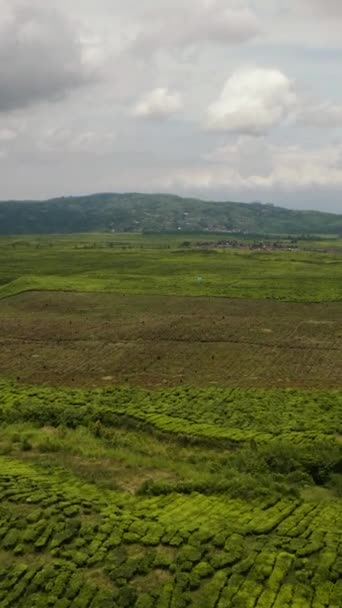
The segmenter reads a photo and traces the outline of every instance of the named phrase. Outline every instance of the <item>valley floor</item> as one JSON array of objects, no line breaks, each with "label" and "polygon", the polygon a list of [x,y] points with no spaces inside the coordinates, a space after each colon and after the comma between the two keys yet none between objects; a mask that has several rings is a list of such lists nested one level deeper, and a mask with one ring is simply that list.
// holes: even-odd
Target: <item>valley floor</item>
[{"label": "valley floor", "polygon": [[342,608],[342,309],[341,292],[342,260],[338,253],[197,251],[181,237],[104,234],[0,239],[0,608],[310,608]]}]

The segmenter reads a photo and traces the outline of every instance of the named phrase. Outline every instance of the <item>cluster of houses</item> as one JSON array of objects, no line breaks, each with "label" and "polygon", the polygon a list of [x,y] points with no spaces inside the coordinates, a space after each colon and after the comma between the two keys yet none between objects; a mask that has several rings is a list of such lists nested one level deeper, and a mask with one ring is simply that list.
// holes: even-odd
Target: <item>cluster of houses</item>
[{"label": "cluster of houses", "polygon": [[279,241],[275,242],[271,241],[253,241],[253,242],[233,240],[222,240],[217,242],[211,241],[202,241],[195,243],[195,246],[204,249],[245,249],[263,251],[280,251],[278,250],[294,251],[299,249],[297,242],[283,242]]}]

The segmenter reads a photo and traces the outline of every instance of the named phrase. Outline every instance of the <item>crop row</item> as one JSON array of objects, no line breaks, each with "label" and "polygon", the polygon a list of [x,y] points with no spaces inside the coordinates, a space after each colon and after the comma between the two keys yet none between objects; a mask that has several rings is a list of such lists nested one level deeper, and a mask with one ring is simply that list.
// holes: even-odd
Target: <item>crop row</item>
[{"label": "crop row", "polygon": [[6,558],[0,565],[0,607],[39,607],[46,606],[92,608],[99,606],[177,608],[188,605],[205,608],[240,606],[246,608],[328,607],[339,608],[342,600],[342,515],[339,500],[306,504],[288,499],[252,503],[199,494],[152,497],[126,497],[120,493],[90,494],[88,486],[78,486],[65,476],[62,482],[60,472],[48,472],[2,457],[0,483],[0,545]]},{"label": "crop row", "polygon": [[190,440],[198,438],[223,441],[234,444],[253,440],[260,444],[274,440],[298,444],[335,438],[337,434],[342,433],[342,393],[284,391],[280,390],[266,391],[231,390],[215,388],[202,390],[192,389],[178,389],[150,392],[132,388],[99,389],[91,391],[54,389],[39,387],[32,389],[6,383],[0,387],[0,422],[9,423],[28,421],[42,425],[75,427],[81,425],[87,426],[98,421],[107,426],[142,426],[178,436],[185,436]]}]

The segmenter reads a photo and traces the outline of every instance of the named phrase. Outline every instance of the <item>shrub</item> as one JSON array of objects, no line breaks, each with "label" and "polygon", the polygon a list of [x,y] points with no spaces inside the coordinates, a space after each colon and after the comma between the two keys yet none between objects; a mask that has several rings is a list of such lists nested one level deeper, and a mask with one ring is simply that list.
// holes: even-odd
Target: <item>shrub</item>
[{"label": "shrub", "polygon": [[340,473],[332,473],[329,478],[328,483],[329,487],[334,490],[334,491],[338,497],[342,497],[342,474]]},{"label": "shrub", "polygon": [[151,595],[147,593],[142,593],[144,594],[139,595],[135,605],[135,608],[153,608],[154,604],[154,600],[151,596]]}]

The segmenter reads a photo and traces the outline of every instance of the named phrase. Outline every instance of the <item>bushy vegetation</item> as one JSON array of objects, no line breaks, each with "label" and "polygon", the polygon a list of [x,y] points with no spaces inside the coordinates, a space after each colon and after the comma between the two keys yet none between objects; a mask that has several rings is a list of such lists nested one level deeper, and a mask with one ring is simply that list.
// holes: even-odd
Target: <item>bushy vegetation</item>
[{"label": "bushy vegetation", "polygon": [[281,446],[282,442],[305,446],[307,442],[334,441],[337,435],[342,436],[342,395],[340,391],[329,391],[263,390],[253,389],[249,390],[212,388],[205,389],[179,388],[150,391],[135,387],[120,387],[89,390],[53,388],[36,386],[26,387],[15,383],[1,382],[0,422],[9,423],[30,421],[39,425],[64,426],[71,428],[94,425],[100,428],[110,426],[149,430],[157,434],[173,436],[185,444],[204,444],[233,447],[246,442],[253,443],[257,446],[273,442]]},{"label": "bushy vegetation", "polygon": [[[140,479],[146,466],[142,441],[125,432],[108,428],[104,439],[98,423],[89,430],[32,426],[29,422],[1,426],[0,445],[5,455],[0,456],[0,605],[6,607],[41,607],[49,605],[57,607],[159,607],[200,606],[204,607],[251,606],[328,606],[339,608],[342,600],[341,573],[341,546],[342,514],[340,500],[327,490],[327,497],[303,499],[299,490],[304,485],[314,488],[308,474],[296,477],[297,494],[284,481],[292,466],[284,466],[284,459],[277,449],[268,444],[257,454],[254,447],[245,447],[233,452],[211,448],[184,448],[173,443],[174,462],[188,479],[166,488],[152,480],[139,486],[135,496],[123,489],[104,487],[96,474],[91,481],[82,477],[80,457],[83,451],[84,465],[90,468],[92,457],[106,468],[117,447],[116,458],[121,455],[121,468],[130,451],[140,456]],[[215,487],[214,480],[221,465],[220,475],[231,471],[225,487]],[[272,480],[271,468],[283,472],[286,468],[282,483]],[[157,440],[147,435],[149,450],[156,452]],[[69,448],[75,459],[73,470],[66,457]],[[196,461],[201,456],[202,488]],[[265,485],[262,493],[256,489],[262,478]],[[159,445],[161,465],[161,451],[165,449],[166,438]],[[255,471],[248,484],[246,470]],[[129,442],[127,454],[123,450],[123,441]],[[187,456],[189,471],[181,460]],[[198,479],[197,483],[189,478],[192,472]],[[294,447],[290,461],[298,454]],[[269,463],[278,456],[279,464]],[[235,491],[240,478],[240,492]]]},{"label": "bushy vegetation", "polygon": [[[252,391],[213,389],[181,389],[150,391],[134,388],[99,389],[90,391],[31,387],[3,383],[1,388],[0,419],[3,429],[0,438],[0,448],[5,455],[19,451],[27,458],[40,453],[47,459],[63,462],[68,454],[92,459],[94,467],[85,468],[82,474],[89,474],[91,481],[101,467],[95,460],[120,460],[139,480],[139,467],[161,471],[161,475],[144,476],[134,487],[140,495],[169,495],[175,492],[186,495],[196,492],[207,495],[226,495],[248,499],[270,495],[297,496],[303,486],[321,486],[332,492],[339,493],[339,477],[342,472],[341,413],[342,393],[302,393],[298,391]],[[106,485],[108,478],[103,470],[97,482]],[[68,465],[74,466],[76,461],[72,458]]]},{"label": "bushy vegetation", "polygon": [[0,387],[0,607],[107,608],[234,607],[340,607],[342,600],[341,538],[342,530],[341,485],[342,471],[341,412],[342,396],[340,392],[258,391],[177,388],[151,391],[130,387],[87,390],[60,389],[3,382]]},{"label": "bushy vegetation", "polygon": [[98,194],[80,197],[65,197],[49,201],[18,201],[0,202],[0,233],[7,234],[91,232],[114,229],[118,231],[176,231],[182,229],[189,232],[208,230],[236,230],[260,233],[342,233],[342,218],[337,215],[312,211],[296,211],[258,203],[246,204],[228,202],[224,203],[214,203],[168,195],[128,194]]}]

